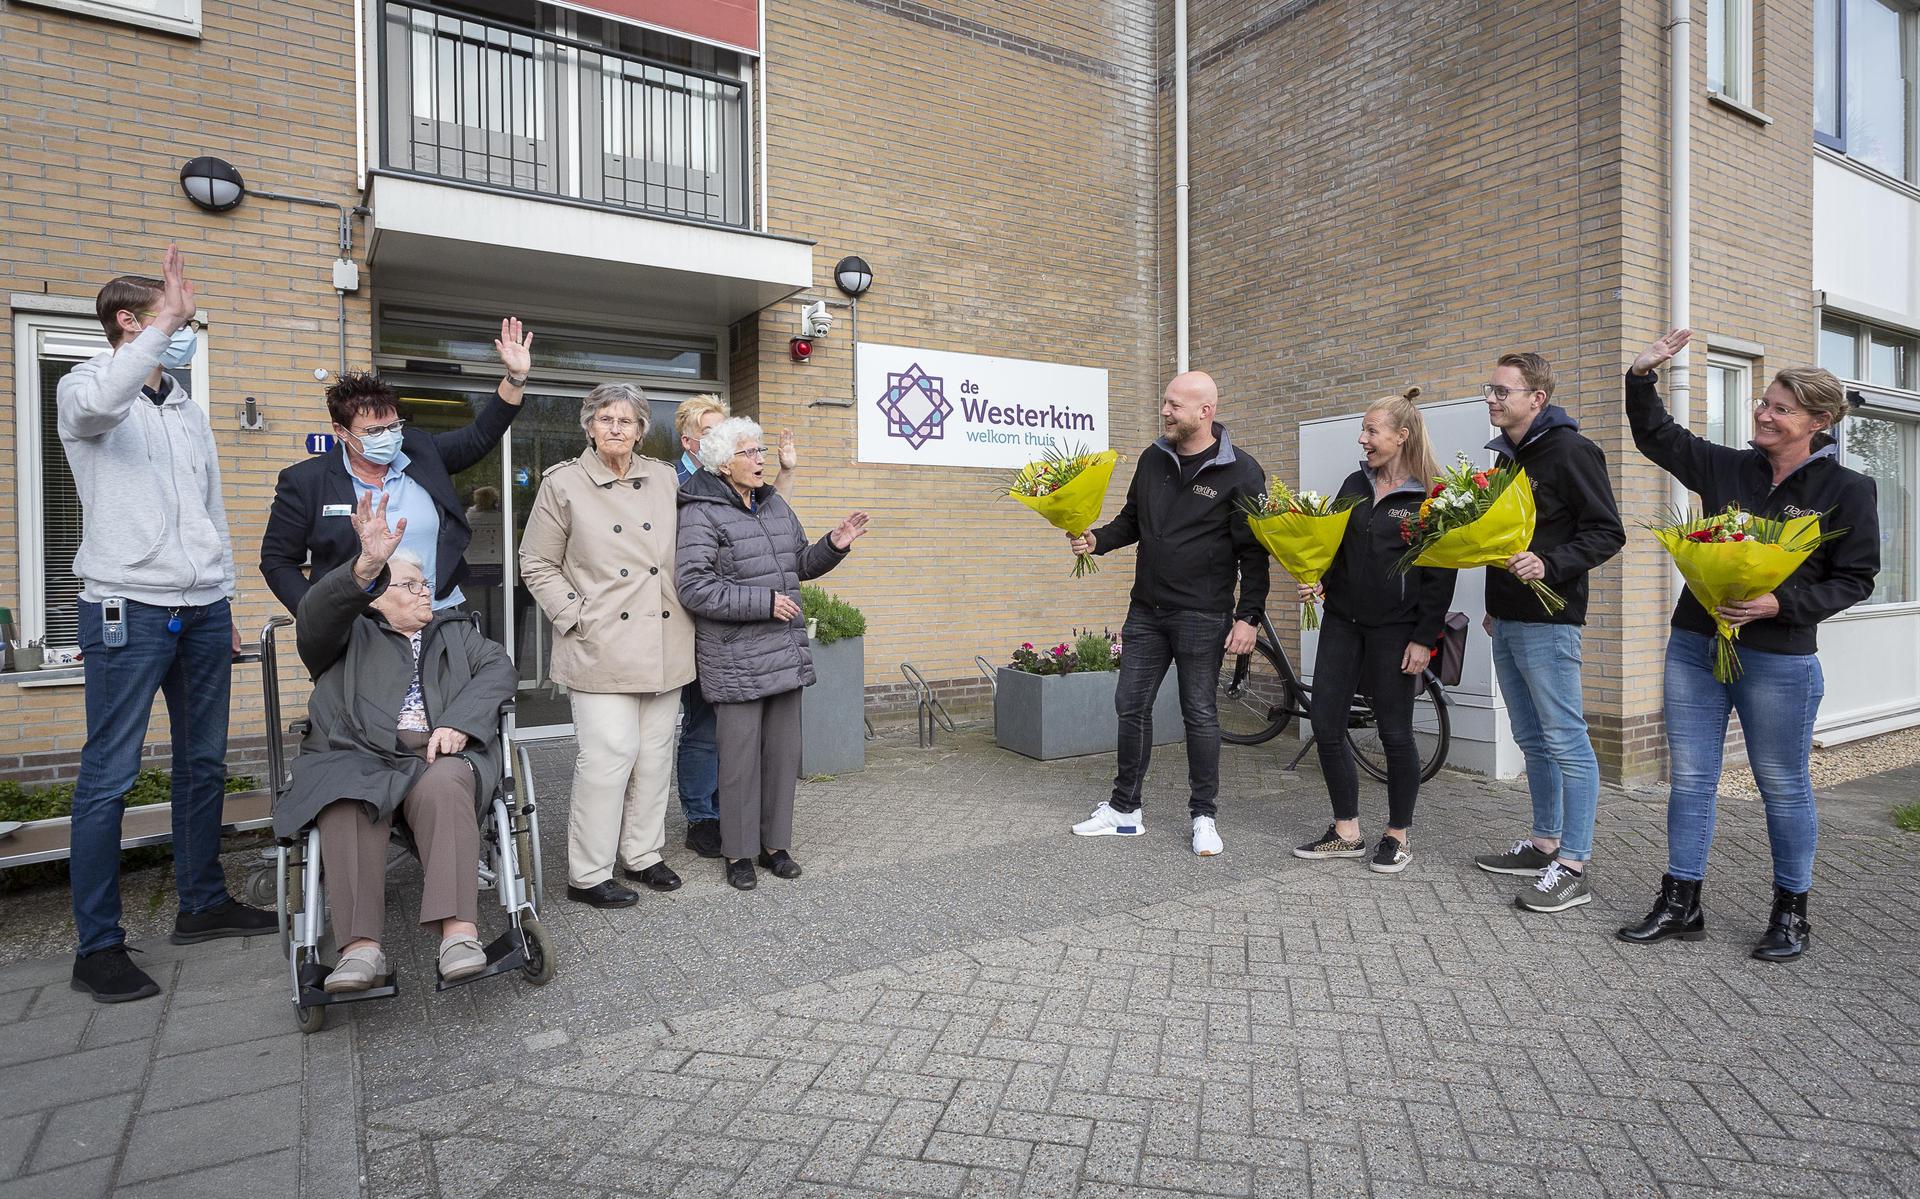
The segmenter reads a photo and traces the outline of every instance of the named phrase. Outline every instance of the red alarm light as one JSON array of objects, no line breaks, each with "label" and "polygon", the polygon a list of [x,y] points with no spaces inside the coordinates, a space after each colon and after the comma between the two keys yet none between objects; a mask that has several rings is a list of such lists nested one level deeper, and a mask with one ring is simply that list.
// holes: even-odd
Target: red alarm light
[{"label": "red alarm light", "polygon": [[792,337],[790,341],[790,354],[793,361],[799,363],[809,362],[813,349],[813,340],[805,337]]}]

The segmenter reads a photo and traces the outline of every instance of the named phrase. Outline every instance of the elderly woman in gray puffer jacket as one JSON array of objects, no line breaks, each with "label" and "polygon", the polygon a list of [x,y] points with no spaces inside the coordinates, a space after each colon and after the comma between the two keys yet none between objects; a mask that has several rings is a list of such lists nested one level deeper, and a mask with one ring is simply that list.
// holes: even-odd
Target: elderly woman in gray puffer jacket
[{"label": "elderly woman in gray puffer jacket", "polygon": [[681,488],[675,582],[681,604],[695,615],[697,684],[715,709],[722,847],[729,884],[744,891],[756,887],[755,860],[783,880],[800,877],[801,868],[791,855],[792,817],[800,750],[800,690],[815,680],[798,594],[800,583],[833,570],[867,529],[868,515],[855,511],[819,541],[810,544],[794,512],[766,478],[762,429],[750,419],[734,418],[719,422],[701,438],[698,457],[701,468]]}]

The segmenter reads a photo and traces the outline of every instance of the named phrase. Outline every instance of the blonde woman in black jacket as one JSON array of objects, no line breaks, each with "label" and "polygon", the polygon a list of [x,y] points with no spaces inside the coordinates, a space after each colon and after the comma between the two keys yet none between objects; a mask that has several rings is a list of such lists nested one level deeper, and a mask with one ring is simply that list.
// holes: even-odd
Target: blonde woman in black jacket
[{"label": "blonde woman in black jacket", "polygon": [[1333,823],[1322,836],[1293,850],[1295,856],[1310,859],[1369,857],[1359,824],[1358,776],[1346,736],[1351,705],[1356,692],[1368,694],[1388,761],[1389,818],[1369,858],[1371,871],[1396,874],[1411,861],[1409,839],[1421,768],[1412,726],[1414,700],[1433,645],[1439,640],[1457,576],[1457,571],[1418,567],[1401,574],[1392,569],[1407,547],[1400,525],[1415,515],[1437,468],[1413,387],[1402,395],[1376,400],[1366,411],[1358,441],[1365,458],[1337,495],[1363,497],[1351,514],[1341,546],[1321,585],[1300,588],[1302,599],[1324,594],[1325,610],[1315,662],[1310,709],[1316,744],[1333,807]]}]

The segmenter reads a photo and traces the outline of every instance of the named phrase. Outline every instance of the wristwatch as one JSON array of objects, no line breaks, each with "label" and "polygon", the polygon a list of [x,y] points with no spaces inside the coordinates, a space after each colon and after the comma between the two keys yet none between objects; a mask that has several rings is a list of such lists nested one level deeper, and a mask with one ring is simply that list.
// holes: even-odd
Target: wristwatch
[{"label": "wristwatch", "polygon": [[510,373],[505,376],[505,381],[513,387],[524,389],[529,378],[525,373],[517,377]]}]

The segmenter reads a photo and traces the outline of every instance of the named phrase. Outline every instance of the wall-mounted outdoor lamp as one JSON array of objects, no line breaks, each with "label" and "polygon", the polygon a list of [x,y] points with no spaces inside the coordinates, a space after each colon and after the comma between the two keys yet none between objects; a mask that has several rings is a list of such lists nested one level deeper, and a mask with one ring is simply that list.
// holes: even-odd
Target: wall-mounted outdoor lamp
[{"label": "wall-mounted outdoor lamp", "polygon": [[237,207],[247,194],[241,174],[231,163],[214,156],[200,156],[189,160],[183,167],[180,174],[181,185],[191,201],[207,212],[224,212]]}]

